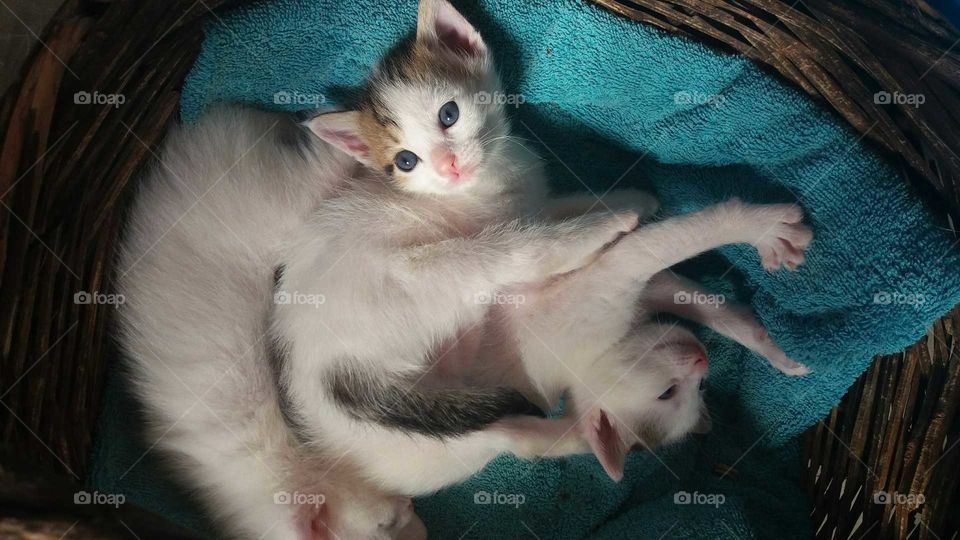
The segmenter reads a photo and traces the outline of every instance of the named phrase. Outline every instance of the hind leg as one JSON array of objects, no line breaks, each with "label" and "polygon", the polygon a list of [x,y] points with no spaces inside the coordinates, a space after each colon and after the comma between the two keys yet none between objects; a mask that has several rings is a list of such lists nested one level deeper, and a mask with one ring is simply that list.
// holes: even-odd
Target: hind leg
[{"label": "hind leg", "polygon": [[770,337],[765,327],[757,320],[746,306],[726,302],[719,296],[710,293],[691,280],[677,276],[669,271],[663,271],[651,277],[641,299],[649,305],[651,310],[667,312],[700,323],[737,342],[754,352],[765,357],[773,367],[789,375],[804,375],[810,371],[807,367],[790,359]]}]

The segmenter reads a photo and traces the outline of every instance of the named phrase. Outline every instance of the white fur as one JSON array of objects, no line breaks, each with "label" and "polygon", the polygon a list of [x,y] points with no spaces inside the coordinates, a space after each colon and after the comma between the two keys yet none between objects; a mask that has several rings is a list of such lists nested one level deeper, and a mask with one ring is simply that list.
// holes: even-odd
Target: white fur
[{"label": "white fur", "polygon": [[[163,166],[147,178],[131,217],[120,265],[120,291],[127,297],[122,314],[123,343],[158,443],[226,528],[239,537],[294,538],[321,534],[307,529],[320,518],[333,534],[359,538],[418,537],[423,531],[406,500],[383,493],[424,494],[469,476],[503,450],[526,456],[581,452],[612,439],[590,439],[590,426],[600,433],[607,419],[622,442],[631,442],[623,432],[652,419],[671,429],[667,440],[687,433],[700,413],[699,399],[691,399],[694,378],[684,362],[644,363],[625,391],[605,394],[624,359],[643,358],[642,347],[659,343],[655,327],[633,331],[629,324],[644,283],[671,264],[728,241],[756,244],[767,265],[800,263],[804,232],[788,208],[731,206],[642,228],[602,255],[601,248],[636,226],[637,214],[630,211],[553,223],[548,218],[583,214],[596,204],[579,196],[545,202],[545,184],[539,162],[510,132],[502,108],[471,106],[472,87],[401,84],[384,92],[400,128],[403,147],[423,154],[419,169],[387,181],[381,174],[359,169],[353,160],[316,140],[298,149],[283,147],[274,131],[276,116],[232,109],[217,110],[192,129],[173,132],[162,154]],[[598,268],[623,282],[605,289],[585,271],[585,285],[570,290],[594,291],[616,308],[616,317],[588,309],[596,335],[550,335],[549,341],[574,363],[579,380],[561,379],[545,350],[536,351],[531,336],[520,342],[523,375],[510,379],[550,404],[565,390],[587,414],[552,420],[522,418],[446,441],[357,422],[333,403],[322,382],[328,368],[345,359],[382,373],[420,374],[429,366],[436,351],[487,323],[491,306],[479,301],[523,283],[545,283],[548,277],[583,268]],[[310,449],[298,448],[282,419],[264,337],[271,309],[273,329],[288,355],[281,383],[305,420]],[[484,63],[486,51],[478,35],[443,0],[424,0],[420,11],[456,28],[473,62]],[[436,174],[430,157],[437,148],[454,151],[471,173],[466,181],[452,183]],[[599,205],[647,214],[656,206],[648,195],[626,191]],[[323,510],[273,503],[277,491],[325,494]],[[674,378],[684,383],[674,410],[659,411],[648,398]],[[462,100],[459,121],[440,136],[435,124],[437,109],[449,99]],[[279,293],[292,301],[271,306],[272,268],[285,262]],[[669,329],[667,343],[689,343],[691,336]],[[775,241],[750,233],[750,226],[771,227]],[[744,316],[730,319],[749,331],[757,328]],[[774,351],[755,333],[755,350]],[[492,75],[482,83],[488,91],[500,90]],[[681,347],[662,356],[677,359],[686,354]],[[636,390],[645,396],[637,416]],[[353,473],[353,462],[373,485]],[[616,472],[615,455],[604,466]],[[340,146],[363,161],[350,144]],[[522,322],[533,325],[540,311]]]},{"label": "white fur", "polygon": [[407,506],[410,501],[384,495],[360,482],[335,455],[303,457],[282,419],[267,356],[266,315],[271,304],[272,270],[279,260],[278,249],[320,201],[355,173],[355,162],[319,143],[304,150],[305,158],[280,143],[279,133],[294,134],[298,128],[282,117],[236,108],[217,108],[193,126],[172,131],[161,154],[161,162],[146,178],[131,213],[119,264],[119,289],[126,301],[120,310],[121,340],[130,362],[130,371],[152,427],[147,443],[165,454],[188,488],[198,490],[209,511],[226,530],[239,537],[282,539],[309,538],[302,513],[311,509],[273,502],[278,492],[325,495],[325,521],[334,533],[347,537],[390,538],[395,532],[378,526],[399,517],[397,529],[415,518]]},{"label": "white fur", "polygon": [[[457,342],[485,323],[489,306],[480,301],[521,283],[541,283],[549,276],[581,268],[595,258],[603,245],[634,226],[636,213],[604,218],[594,214],[563,223],[531,223],[521,220],[540,206],[543,218],[583,214],[597,204],[580,196],[544,202],[545,184],[538,161],[511,135],[502,107],[477,104],[478,91],[493,95],[501,91],[480,36],[445,0],[423,0],[419,10],[417,39],[442,56],[456,55],[440,37],[452,28],[454,47],[466,43],[467,53],[458,56],[477,76],[452,78],[441,73],[402,78],[374,77],[373,92],[399,130],[396,150],[413,151],[420,159],[412,171],[394,171],[393,183],[358,181],[322,204],[314,217],[289,245],[279,293],[286,298],[313,298],[314,302],[281,303],[274,312],[273,329],[288,355],[282,383],[313,442],[352,453],[372,479],[388,489],[410,494],[427,493],[471,475],[501,450],[529,456],[551,451],[554,440],[543,436],[568,423],[522,419],[539,429],[491,429],[441,440],[355,420],[334,401],[323,381],[340,362],[349,362],[383,375],[427,375],[439,349],[459,348],[468,365],[480,352]],[[641,246],[611,250],[629,253],[618,269],[621,287],[585,286],[616,305],[617,317],[586,311],[592,333],[549,334],[570,359],[594,370],[571,381],[555,366],[545,369],[545,357],[529,339],[519,347],[531,383],[551,405],[560,390],[572,390],[579,404],[609,381],[617,362],[639,353],[643,344],[657,345],[650,332],[638,331],[624,344],[642,287],[656,272],[704,250],[728,242],[754,242],[768,261],[776,257],[779,242],[762,242],[734,225],[732,205],[726,213],[698,215],[700,222],[686,223],[685,218],[651,226],[623,241]],[[603,427],[611,421],[603,415],[621,409],[630,419],[618,420],[624,429],[642,419],[627,412],[648,411],[667,439],[676,439],[697,425],[702,407],[681,358],[691,357],[680,345],[657,370],[650,361],[630,380],[646,386],[651,399],[640,404],[621,391],[600,399],[588,424]],[[377,142],[363,140],[363,129],[349,127],[357,113],[339,113],[309,122],[312,131],[336,145],[346,135],[352,144],[339,146],[366,164],[374,162],[369,152]],[[470,172],[466,181],[453,182],[439,172],[431,157],[452,151]],[[649,196],[629,191],[599,204],[648,213],[655,207]],[[451,99],[460,106],[460,118],[447,129],[438,124],[437,110]],[[681,398],[664,405],[654,400],[675,379],[683,383]],[[615,460],[600,451],[605,442],[582,431],[609,471],[616,468]],[[604,378],[592,383],[582,380],[592,373]],[[687,334],[675,342],[696,342]]]},{"label": "white fur", "polygon": [[[294,251],[283,284],[301,293],[327,294],[323,306],[278,306],[274,327],[289,349],[287,385],[315,440],[351,451],[366,472],[386,489],[412,494],[426,493],[470,476],[501,451],[523,456],[562,455],[593,450],[614,479],[622,473],[623,452],[632,444],[646,445],[643,428],[655,428],[658,442],[674,441],[701,425],[705,410],[697,388],[706,366],[693,364],[704,352],[693,336],[683,329],[634,322],[655,307],[700,320],[767,356],[776,367],[799,374],[805,368],[788,360],[743,307],[729,307],[712,316],[668,304],[680,285],[663,272],[669,266],[724,243],[751,243],[762,253],[772,251],[791,267],[799,263],[810,236],[796,207],[785,205],[754,206],[732,201],[698,213],[647,225],[628,235],[604,253],[580,253],[569,267],[582,269],[542,285],[507,286],[547,275],[535,259],[521,258],[521,268],[512,268],[518,244],[504,241],[501,228],[466,239],[444,239],[412,248],[384,249],[387,240],[377,235],[382,251],[374,255],[369,240],[333,243],[335,224],[347,216],[324,211],[329,226],[308,228],[308,239]],[[559,419],[513,418],[484,430],[442,440],[357,421],[336,406],[323,385],[325,374],[337,361],[358,362],[380,372],[422,373],[433,360],[429,353],[466,338],[473,346],[458,345],[452,372],[499,370],[504,379],[549,407],[568,391],[572,402],[569,416]],[[520,306],[498,307],[495,322],[490,324],[487,304],[476,305],[476,294],[486,298],[503,291],[526,298]],[[527,380],[522,382],[500,356],[517,356]],[[672,385],[677,385],[677,397],[665,401],[657,398]],[[481,340],[470,338],[472,328],[485,325]],[[423,215],[428,209],[408,210],[397,215]],[[418,220],[411,220],[398,230],[413,231]],[[627,195],[628,204],[643,200]],[[498,343],[514,342],[516,349]]]},{"label": "white fur", "polygon": [[[441,57],[465,63],[476,76],[456,78],[438,74],[396,79],[374,77],[376,99],[385,106],[398,129],[398,148],[416,153],[420,161],[412,171],[394,170],[391,183],[375,177],[359,178],[322,203],[308,225],[295,236],[285,251],[286,266],[277,294],[292,301],[277,305],[272,325],[288,357],[283,382],[296,409],[304,414],[308,433],[315,443],[352,453],[386,489],[411,494],[428,492],[470,475],[502,449],[504,436],[496,432],[478,434],[489,442],[448,440],[438,448],[436,439],[357,423],[324,392],[324,378],[337,362],[350,361],[382,374],[418,374],[427,367],[433,351],[467,329],[481,324],[489,307],[476,300],[518,282],[533,282],[583,266],[606,244],[636,225],[636,214],[595,215],[559,223],[533,222],[534,214],[552,215],[583,198],[545,200],[546,184],[539,159],[512,135],[502,104],[482,104],[477,98],[480,91],[493,95],[502,92],[479,35],[444,0],[424,0],[420,6],[416,38]],[[357,113],[334,113],[307,122],[313,132],[371,166],[369,151],[374,145],[348,126]],[[431,156],[452,151],[469,174],[456,183],[438,173]],[[443,460],[436,468],[411,468],[412,481],[393,482],[412,457]],[[438,124],[438,110],[451,99],[459,104],[459,121],[446,129]],[[465,54],[450,50],[443,38],[453,27],[456,44],[468,44]],[[641,194],[629,202],[639,204],[649,204],[650,197]],[[369,448],[391,448],[390,452],[370,453]]]}]

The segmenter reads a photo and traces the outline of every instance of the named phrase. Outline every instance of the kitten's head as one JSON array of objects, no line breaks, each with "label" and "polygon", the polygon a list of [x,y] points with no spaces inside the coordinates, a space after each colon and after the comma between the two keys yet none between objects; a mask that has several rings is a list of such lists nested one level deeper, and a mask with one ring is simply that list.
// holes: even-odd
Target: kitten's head
[{"label": "kitten's head", "polygon": [[445,0],[420,0],[415,38],[410,42],[404,42],[384,58],[368,79],[363,97],[356,110],[319,115],[306,123],[313,133],[371,168],[382,171],[404,190],[435,195],[496,191],[503,186],[491,185],[504,179],[503,168],[517,168],[517,161],[535,159],[509,137],[509,126],[500,94],[500,83],[485,43],[468,21]]},{"label": "kitten's head", "polygon": [[573,393],[573,404],[581,432],[609,476],[616,481],[622,477],[626,452],[632,447],[649,449],[678,440],[690,433],[703,433],[710,430],[710,422],[702,393],[708,366],[707,356],[701,343],[687,329],[652,324],[643,326],[602,356],[582,378],[586,387]]}]

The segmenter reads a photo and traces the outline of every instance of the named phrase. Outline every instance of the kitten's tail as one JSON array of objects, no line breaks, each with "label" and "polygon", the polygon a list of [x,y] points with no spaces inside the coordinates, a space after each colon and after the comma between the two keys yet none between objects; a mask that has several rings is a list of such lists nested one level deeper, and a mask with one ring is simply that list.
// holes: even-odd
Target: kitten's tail
[{"label": "kitten's tail", "polygon": [[506,416],[521,415],[543,416],[543,412],[516,390],[508,387],[468,387],[444,389],[426,389],[418,387],[407,379],[387,380],[359,367],[340,364],[328,379],[328,388],[334,400],[353,417],[385,426],[441,438],[461,435],[482,429]]}]

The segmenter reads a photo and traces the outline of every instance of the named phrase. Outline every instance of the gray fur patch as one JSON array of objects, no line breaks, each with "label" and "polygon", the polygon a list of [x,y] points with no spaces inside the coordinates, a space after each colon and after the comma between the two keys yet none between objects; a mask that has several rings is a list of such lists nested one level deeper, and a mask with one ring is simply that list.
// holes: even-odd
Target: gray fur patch
[{"label": "gray fur patch", "polygon": [[308,430],[290,399],[282,380],[282,375],[284,368],[285,358],[284,347],[274,339],[270,339],[267,345],[268,351],[268,360],[273,376],[278,403],[284,422],[291,431],[297,441],[303,444],[309,444]]},{"label": "gray fur patch", "polygon": [[277,130],[278,143],[283,147],[296,151],[302,158],[306,159],[308,150],[312,145],[311,135],[306,128],[294,121],[284,122],[278,123]]},{"label": "gray fur patch", "polygon": [[[282,376],[285,368],[285,351],[282,343],[272,337],[268,339],[267,348],[268,363],[272,374],[278,403],[284,422],[300,444],[307,444],[309,439],[305,425],[290,399],[285,387]],[[281,264],[274,268],[273,277],[273,289],[276,293],[285,269],[285,265]]]},{"label": "gray fur patch", "polygon": [[507,416],[524,414],[542,416],[543,412],[515,390],[504,387],[480,387],[427,390],[415,387],[407,380],[385,380],[356,367],[342,364],[331,372],[327,384],[333,398],[345,411],[356,419],[376,423],[384,426],[440,438],[460,435],[479,430]]}]

